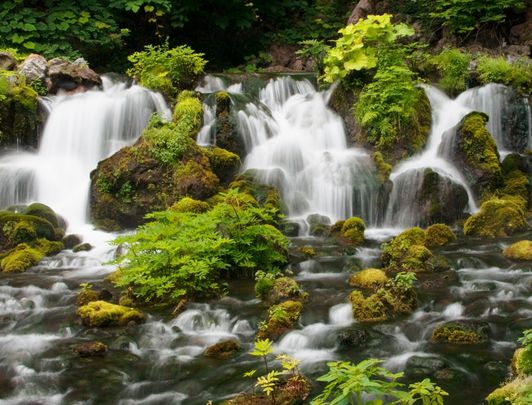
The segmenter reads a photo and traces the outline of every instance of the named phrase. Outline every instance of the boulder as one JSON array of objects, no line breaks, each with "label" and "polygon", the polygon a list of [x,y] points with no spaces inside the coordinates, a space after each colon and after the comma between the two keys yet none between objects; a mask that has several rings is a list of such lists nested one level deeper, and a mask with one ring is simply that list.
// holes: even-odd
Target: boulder
[{"label": "boulder", "polygon": [[130,322],[137,323],[141,322],[145,319],[143,313],[136,309],[114,304],[104,301],[93,301],[80,307],[76,312],[86,326],[91,327],[120,326],[127,326]]},{"label": "boulder", "polygon": [[5,70],[10,71],[14,70],[17,64],[16,60],[13,55],[7,52],[0,52],[0,70]]},{"label": "boulder", "polygon": [[516,260],[525,260],[532,261],[532,241],[528,240],[524,240],[515,243],[509,246],[504,249],[503,254],[505,257]]},{"label": "boulder", "polygon": [[303,308],[303,304],[298,301],[293,301],[285,301],[279,304],[271,306],[268,311],[268,320],[265,322],[260,324],[259,329],[257,333],[256,338],[260,340],[267,339],[275,340],[294,327],[295,322],[299,319],[300,314]]},{"label": "boulder", "polygon": [[30,83],[34,81],[44,81],[47,76],[48,68],[47,60],[43,56],[36,54],[31,54],[19,65],[18,70],[26,79],[27,83]]},{"label": "boulder", "polygon": [[206,358],[222,359],[220,360],[226,359],[233,356],[240,350],[241,346],[239,342],[234,339],[230,339],[219,342],[206,348],[203,354]]},{"label": "boulder", "polygon": [[466,321],[459,320],[461,321],[454,321],[446,322],[437,326],[432,333],[431,341],[435,343],[468,344],[479,344],[488,342],[490,330],[489,326],[486,322]]},{"label": "boulder", "polygon": [[345,329],[339,332],[336,339],[339,344],[344,347],[354,348],[358,348],[365,344],[369,340],[370,336],[368,332],[364,329],[352,328],[348,328],[350,329]]},{"label": "boulder", "polygon": [[389,279],[384,271],[380,269],[368,268],[354,274],[350,276],[349,280],[349,284],[354,287],[375,290],[385,285],[389,280]]},{"label": "boulder", "polygon": [[456,236],[449,226],[442,224],[433,224],[426,229],[426,238],[425,245],[429,247],[434,247],[443,246],[454,240],[456,240]]},{"label": "boulder", "polygon": [[66,60],[58,58],[54,58],[48,62],[48,68],[49,90],[50,94],[55,94],[60,90],[71,92],[84,91],[93,87],[100,87],[102,83],[100,76],[88,67],[87,63],[83,60],[79,59],[74,62],[70,62]]},{"label": "boulder", "polygon": [[73,247],[72,250],[75,254],[76,253],[84,251],[88,251],[92,250],[93,246],[89,243],[82,243]]},{"label": "boulder", "polygon": [[81,357],[92,357],[103,356],[107,351],[107,347],[104,343],[97,341],[88,342],[79,344],[74,347],[74,351]]}]

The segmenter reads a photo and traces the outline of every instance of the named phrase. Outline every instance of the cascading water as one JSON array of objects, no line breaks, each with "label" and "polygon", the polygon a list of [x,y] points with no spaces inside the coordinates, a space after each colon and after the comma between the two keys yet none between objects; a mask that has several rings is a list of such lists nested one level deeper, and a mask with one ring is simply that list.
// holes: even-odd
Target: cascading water
[{"label": "cascading water", "polygon": [[87,223],[87,211],[90,180],[89,175],[98,162],[125,146],[134,142],[146,125],[151,114],[157,111],[168,119],[172,116],[162,97],[139,86],[134,85],[128,88],[122,83],[116,84],[104,77],[103,82],[103,91],[91,91],[70,96],[57,96],[48,101],[49,113],[40,144],[39,150],[36,154],[15,152],[0,159],[0,208],[37,201],[47,204],[67,219],[71,231]]}]

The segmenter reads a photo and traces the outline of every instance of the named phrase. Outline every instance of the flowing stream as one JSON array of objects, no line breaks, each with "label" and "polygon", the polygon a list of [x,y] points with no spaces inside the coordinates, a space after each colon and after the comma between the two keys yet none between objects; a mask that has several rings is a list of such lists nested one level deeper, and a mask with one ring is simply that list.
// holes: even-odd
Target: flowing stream
[{"label": "flowing stream", "polygon": [[[166,311],[148,310],[145,324],[120,328],[90,329],[82,326],[76,316],[75,300],[81,281],[101,286],[103,278],[114,269],[104,263],[113,257],[113,250],[103,243],[114,235],[93,232],[87,222],[88,175],[98,161],[136,139],[153,111],[169,114],[161,98],[137,86],[130,87],[106,81],[105,90],[53,99],[38,153],[16,152],[0,157],[0,207],[39,201],[49,204],[67,219],[70,230],[98,239],[95,250],[76,254],[66,250],[21,274],[0,274],[0,402],[8,404],[100,404],[204,404],[210,400],[217,402],[252,387],[253,381],[242,377],[244,372],[260,367],[260,362],[247,354],[265,309],[254,296],[252,279],[231,282],[228,297],[190,306],[176,318]],[[329,239],[304,237],[292,238],[290,272],[310,295],[297,327],[276,342],[275,351],[293,355],[300,360],[302,373],[315,378],[326,370],[325,362],[334,359],[357,361],[370,357],[383,358],[388,369],[405,371],[405,383],[429,376],[449,392],[454,403],[477,405],[486,394],[505,379],[509,362],[521,330],[532,327],[532,263],[507,261],[499,252],[515,240],[532,238],[531,232],[498,241],[460,240],[437,251],[449,260],[453,271],[419,276],[421,306],[410,316],[377,325],[363,325],[353,320],[347,299],[350,289],[346,281],[353,270],[379,265],[379,233],[366,232],[367,246],[349,250]],[[254,101],[247,100],[235,114],[248,151],[243,167],[257,171],[260,180],[280,187],[291,218],[304,221],[309,214],[327,215],[331,221],[360,214],[370,224],[377,225],[377,183],[369,152],[349,146],[341,120],[327,105],[329,94],[317,92],[309,81],[282,77],[263,86]],[[412,170],[429,166],[456,182],[463,181],[460,171],[440,156],[443,136],[471,107],[458,100],[450,100],[432,87],[426,89],[433,107],[433,127],[426,151],[394,169],[393,183]],[[487,323],[491,340],[485,345],[454,347],[430,342],[431,331],[441,322],[457,319]],[[224,361],[205,358],[201,353],[210,345],[228,337],[239,341],[243,349],[234,357]],[[76,344],[98,339],[109,346],[109,352],[102,358],[81,358],[72,350]],[[246,92],[245,85],[232,85],[211,79],[202,89],[206,93],[227,89],[234,100]],[[205,116],[204,144],[216,143],[216,134],[212,131],[216,110]],[[317,256],[309,260],[298,255],[298,247],[311,245],[316,249]],[[405,218],[396,225],[402,226],[415,219]],[[474,210],[474,196],[470,196],[470,210]]]}]

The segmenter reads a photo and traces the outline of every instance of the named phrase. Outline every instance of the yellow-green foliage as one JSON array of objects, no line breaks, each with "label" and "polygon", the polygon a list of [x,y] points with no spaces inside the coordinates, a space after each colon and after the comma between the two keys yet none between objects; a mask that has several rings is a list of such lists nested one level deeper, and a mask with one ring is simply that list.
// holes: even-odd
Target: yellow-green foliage
[{"label": "yellow-green foliage", "polygon": [[361,288],[374,289],[384,286],[387,283],[389,279],[384,271],[380,269],[368,268],[352,275],[349,279],[349,284],[352,286]]},{"label": "yellow-green foliage", "polygon": [[378,171],[379,175],[379,180],[382,184],[383,183],[387,181],[392,170],[392,165],[388,163],[385,161],[382,153],[378,151],[377,151],[372,154],[372,157],[374,161]]},{"label": "yellow-green foliage", "polygon": [[202,105],[199,99],[186,93],[183,97],[178,97],[177,103],[174,109],[173,116],[173,120],[176,122],[182,122],[183,127],[190,128],[189,135],[195,138],[195,136],[201,127],[203,112]]},{"label": "yellow-green foliage", "polygon": [[364,322],[381,322],[387,320],[388,317],[385,305],[378,295],[374,294],[366,298],[361,292],[355,290],[350,294],[349,299],[351,303],[354,318],[359,321]]},{"label": "yellow-green foliage", "polygon": [[426,229],[426,240],[425,245],[430,247],[435,246],[442,246],[454,240],[456,240],[456,236],[449,226],[442,224],[433,224]]},{"label": "yellow-green foliage", "polygon": [[527,345],[529,346],[519,348],[515,351],[512,360],[512,367],[517,374],[522,375],[532,375],[532,345]]},{"label": "yellow-green foliage", "polygon": [[364,243],[364,238],[365,224],[363,220],[357,217],[351,217],[346,220],[343,224],[341,229],[341,233],[342,237],[348,239],[350,243],[356,246]]},{"label": "yellow-green foliage", "polygon": [[178,212],[182,212],[199,213],[206,212],[209,208],[209,204],[203,201],[194,199],[189,197],[184,197],[170,207],[170,210]]},{"label": "yellow-green foliage", "polygon": [[60,241],[50,241],[42,238],[37,240],[32,244],[34,248],[38,250],[46,256],[50,256],[54,255],[58,253],[64,249],[64,244]]},{"label": "yellow-green foliage", "polygon": [[22,272],[33,266],[37,265],[44,255],[38,250],[30,247],[29,245],[22,243],[12,250],[1,260],[0,265],[2,272]]},{"label": "yellow-green foliage", "polygon": [[414,272],[431,270],[431,260],[433,256],[429,249],[426,248],[426,234],[424,230],[418,227],[414,227],[401,233],[391,241],[382,246],[382,254],[381,259],[384,266],[393,271],[412,271]]},{"label": "yellow-green foliage", "polygon": [[504,198],[492,198],[482,203],[479,212],[469,217],[464,224],[464,234],[477,236],[492,237],[507,236],[518,231],[525,230],[528,226],[525,217],[524,207],[525,203],[522,198],[505,196]]},{"label": "yellow-green foliage", "polygon": [[143,321],[144,315],[139,311],[133,308],[117,305],[103,301],[93,301],[80,307],[77,312],[78,316],[80,316],[84,324],[90,327],[113,326],[123,326],[132,321],[139,322]]},{"label": "yellow-green foliage", "polygon": [[465,90],[466,88],[466,81],[469,74],[468,68],[472,58],[469,54],[455,48],[443,50],[439,55],[435,56],[433,60],[440,73],[441,78],[439,84],[445,92],[455,95]]},{"label": "yellow-green foliage", "polygon": [[462,121],[461,130],[462,135],[460,141],[460,147],[463,151],[467,159],[468,164],[475,169],[479,169],[487,173],[494,178],[501,178],[502,174],[502,169],[499,161],[499,157],[496,144],[493,138],[487,129],[486,124],[489,118],[486,114],[478,112],[472,112],[465,116]]},{"label": "yellow-green foliage", "polygon": [[532,260],[532,241],[528,240],[524,240],[515,243],[505,248],[503,252],[504,256],[511,259],[522,260]]},{"label": "yellow-green foliage", "polygon": [[431,340],[434,342],[443,342],[459,344],[477,344],[486,342],[487,336],[483,334],[479,334],[475,329],[463,323],[447,322],[437,327],[433,330]]},{"label": "yellow-green foliage", "polygon": [[260,324],[257,334],[257,339],[270,339],[275,340],[293,327],[295,322],[299,319],[300,314],[303,308],[303,304],[298,301],[285,301],[279,304],[271,306],[268,311],[268,320]]},{"label": "yellow-green foliage", "polygon": [[490,393],[486,399],[488,405],[529,405],[532,397],[532,376],[524,377],[525,376],[520,376],[515,379]]},{"label": "yellow-green foliage", "polygon": [[532,64],[529,58],[521,58],[510,62],[502,57],[495,57],[483,56],[478,59],[477,70],[481,83],[485,84],[493,82],[500,83],[514,87],[523,94],[530,94],[532,87]]}]

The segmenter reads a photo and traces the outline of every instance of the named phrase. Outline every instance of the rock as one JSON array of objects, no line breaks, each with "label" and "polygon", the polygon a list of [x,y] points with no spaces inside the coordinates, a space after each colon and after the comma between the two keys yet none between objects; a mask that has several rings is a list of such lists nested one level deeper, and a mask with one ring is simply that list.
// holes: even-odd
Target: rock
[{"label": "rock", "polygon": [[[274,392],[276,404],[289,405],[296,405],[305,403],[311,391],[311,384],[307,379],[300,375],[297,375],[277,383],[274,388]],[[221,405],[262,405],[271,404],[271,397],[264,394],[241,393],[229,400],[222,402]]]},{"label": "rock", "polygon": [[81,357],[91,357],[102,356],[107,352],[107,347],[104,343],[97,341],[89,342],[79,344],[75,346],[74,351]]},{"label": "rock", "polygon": [[272,287],[268,293],[267,299],[270,303],[274,304],[278,304],[284,301],[288,301],[289,300],[303,302],[308,298],[308,294],[302,289],[296,281],[291,278],[287,277],[278,277],[274,282]]},{"label": "rock", "polygon": [[316,256],[316,252],[314,248],[310,246],[302,246],[298,248],[298,251],[305,255],[306,257],[311,258]]},{"label": "rock", "polygon": [[87,64],[79,60],[73,63],[62,59],[56,58],[48,61],[49,92],[54,95],[60,90],[71,92],[85,91],[93,87],[98,87],[102,84],[100,76],[95,72],[89,68]]},{"label": "rock", "polygon": [[212,147],[204,150],[206,153],[210,163],[212,170],[217,176],[222,184],[227,184],[232,181],[238,172],[241,166],[241,161],[238,155],[227,150],[217,147]]},{"label": "rock", "polygon": [[417,379],[427,377],[432,377],[438,370],[442,370],[447,367],[446,363],[441,359],[437,357],[429,356],[431,357],[419,356],[411,356],[407,361],[405,367],[405,374],[409,377]]},{"label": "rock", "polygon": [[505,248],[503,252],[503,255],[508,258],[518,260],[532,260],[532,241],[528,240],[524,240],[515,243]]},{"label": "rock", "polygon": [[528,227],[525,216],[525,210],[526,202],[520,197],[513,197],[507,196],[503,198],[492,198],[482,203],[479,212],[469,217],[464,224],[464,234],[467,235],[489,237],[496,237],[507,236],[519,231],[526,230]]},{"label": "rock", "polygon": [[371,0],[359,0],[355,7],[352,11],[348,19],[347,24],[356,24],[360,18],[366,18],[369,14],[373,14],[374,7]]},{"label": "rock", "polygon": [[384,286],[389,280],[389,279],[384,271],[380,269],[369,268],[354,274],[350,276],[349,280],[349,284],[354,287],[375,290],[379,288]]},{"label": "rock", "polygon": [[341,81],[332,92],[329,104],[330,108],[341,116],[343,120],[348,138],[349,139],[354,142],[365,144],[364,135],[363,130],[354,117],[353,110],[353,106],[357,102],[357,98],[354,92],[346,87]]},{"label": "rock", "polygon": [[345,329],[339,332],[337,336],[337,341],[341,346],[348,347],[358,348],[365,344],[368,340],[370,336],[368,332],[364,329],[348,328],[350,329]]},{"label": "rock", "polygon": [[72,250],[75,253],[92,250],[93,246],[89,243],[82,243],[73,247]]},{"label": "rock", "polygon": [[216,133],[216,145],[239,156],[242,160],[246,156],[247,152],[244,141],[237,130],[237,123],[236,119],[233,115],[231,109],[232,105],[230,95],[226,92],[218,92],[216,95],[216,125],[215,129]]},{"label": "rock", "polygon": [[443,246],[454,240],[456,240],[456,236],[452,230],[447,225],[443,224],[433,224],[426,229],[426,241],[425,245],[431,247]]},{"label": "rock", "polygon": [[364,238],[365,224],[363,220],[357,217],[352,217],[347,219],[346,219],[341,228],[341,235],[343,239],[348,241],[352,246],[358,246],[364,243]]},{"label": "rock", "polygon": [[26,215],[30,215],[45,219],[49,222],[55,227],[59,227],[59,222],[57,214],[48,206],[44,204],[38,203],[33,203],[24,209],[22,213]]},{"label": "rock", "polygon": [[439,325],[433,330],[431,340],[435,343],[441,342],[455,344],[479,344],[488,342],[490,329],[488,324],[486,322],[464,321],[450,321]]},{"label": "rock", "polygon": [[44,255],[39,251],[31,247],[24,243],[20,243],[16,248],[12,250],[5,256],[4,256],[0,262],[0,269],[4,272],[22,272],[33,266],[37,265]]},{"label": "rock", "polygon": [[381,259],[384,266],[391,271],[410,271],[414,272],[431,271],[433,270],[432,262],[433,256],[432,252],[425,247],[426,235],[425,231],[418,227],[414,227],[401,233],[388,243],[384,244]]},{"label": "rock", "polygon": [[295,323],[298,319],[303,308],[303,304],[298,301],[285,301],[279,304],[271,306],[268,311],[268,320],[260,325],[256,337],[258,340],[267,339],[275,340],[291,329],[292,329]]},{"label": "rock", "polygon": [[241,347],[240,343],[237,340],[232,339],[219,342],[206,348],[203,354],[205,357],[223,360],[233,356],[239,351]]},{"label": "rock", "polygon": [[[520,24],[514,26],[510,29],[510,33],[512,40],[519,44],[526,45],[530,47],[532,44],[532,10],[528,9],[526,17],[526,21]],[[528,54],[524,56],[530,56]]]},{"label": "rock", "polygon": [[77,314],[85,325],[89,327],[120,326],[126,326],[131,322],[138,323],[144,321],[144,315],[139,311],[133,308],[117,305],[103,301],[94,301],[80,307],[77,311]]},{"label": "rock", "polygon": [[280,229],[283,233],[284,234],[289,237],[297,237],[299,234],[300,229],[300,225],[298,223],[289,221],[282,221],[280,227]]},{"label": "rock", "polygon": [[82,243],[82,239],[80,235],[73,234],[69,234],[64,237],[62,241],[64,245],[65,249],[72,249],[74,246],[79,245]]},{"label": "rock", "polygon": [[309,225],[309,231],[310,235],[315,236],[325,236],[329,234],[330,226],[331,222],[329,217],[318,214],[310,214],[306,219]]},{"label": "rock", "polygon": [[14,70],[17,64],[16,60],[10,53],[6,52],[0,52],[0,70],[3,70],[10,71]]},{"label": "rock", "polygon": [[30,83],[34,81],[44,81],[47,76],[48,69],[48,65],[46,60],[43,56],[36,54],[31,54],[19,65],[18,70],[26,79],[27,83]]}]

